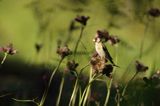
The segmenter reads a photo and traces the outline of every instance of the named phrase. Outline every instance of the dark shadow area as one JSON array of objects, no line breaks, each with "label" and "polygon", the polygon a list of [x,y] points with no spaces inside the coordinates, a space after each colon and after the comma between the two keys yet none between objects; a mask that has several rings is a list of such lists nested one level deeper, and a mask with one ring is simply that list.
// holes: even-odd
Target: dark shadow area
[{"label": "dark shadow area", "polygon": [[[37,98],[37,100],[40,100],[41,95],[42,97],[43,92],[51,73],[51,71],[43,66],[44,65],[38,66],[34,65],[30,66],[20,61],[6,61],[3,65],[0,70],[0,95],[1,93],[2,97],[0,97],[0,106],[13,106],[14,102],[11,98],[21,99],[21,100],[25,99],[26,100],[33,99]],[[54,92],[58,92],[59,84],[61,79],[60,78],[60,74],[57,73],[54,78],[52,82],[53,83],[50,90],[51,90],[49,93],[50,99],[52,99],[52,104],[53,104],[56,98],[55,98],[57,94]],[[24,105],[22,104],[26,105],[26,103],[17,103],[22,106]],[[50,101],[49,99],[46,100]],[[28,102],[27,104],[29,105]]]}]

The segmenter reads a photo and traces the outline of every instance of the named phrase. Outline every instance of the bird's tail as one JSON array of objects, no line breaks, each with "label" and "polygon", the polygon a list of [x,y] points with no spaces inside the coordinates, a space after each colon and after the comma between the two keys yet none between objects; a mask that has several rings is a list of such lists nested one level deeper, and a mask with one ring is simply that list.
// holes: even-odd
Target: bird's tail
[{"label": "bird's tail", "polygon": [[115,64],[112,65],[119,68],[121,67]]}]

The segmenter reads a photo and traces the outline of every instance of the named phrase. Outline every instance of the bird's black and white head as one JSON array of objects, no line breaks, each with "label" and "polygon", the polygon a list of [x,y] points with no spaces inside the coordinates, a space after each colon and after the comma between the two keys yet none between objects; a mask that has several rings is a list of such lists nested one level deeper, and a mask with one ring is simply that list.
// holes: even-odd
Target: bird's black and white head
[{"label": "bird's black and white head", "polygon": [[102,40],[98,37],[96,37],[92,40],[96,43],[98,43]]}]

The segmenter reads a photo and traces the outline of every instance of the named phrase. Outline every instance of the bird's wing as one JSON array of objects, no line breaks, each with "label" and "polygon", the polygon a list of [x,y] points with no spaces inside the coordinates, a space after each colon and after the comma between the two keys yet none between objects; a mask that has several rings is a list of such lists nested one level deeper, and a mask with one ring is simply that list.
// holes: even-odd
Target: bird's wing
[{"label": "bird's wing", "polygon": [[113,64],[114,64],[113,60],[108,50],[104,44],[103,46],[103,50],[104,50],[106,54],[106,58]]},{"label": "bird's wing", "polygon": [[114,63],[112,58],[106,46],[104,44],[102,45],[103,49],[104,50],[106,55],[105,54],[106,57],[105,58],[109,60],[113,65],[113,66],[120,67],[118,66]]}]

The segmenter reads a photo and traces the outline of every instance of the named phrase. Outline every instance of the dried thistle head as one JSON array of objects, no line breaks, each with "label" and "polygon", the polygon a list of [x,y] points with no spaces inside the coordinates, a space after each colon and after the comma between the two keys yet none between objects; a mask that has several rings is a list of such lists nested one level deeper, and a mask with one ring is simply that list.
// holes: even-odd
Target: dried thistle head
[{"label": "dried thistle head", "polygon": [[100,39],[101,42],[105,42],[110,41],[111,44],[114,45],[120,42],[119,38],[116,36],[110,36],[109,32],[100,30],[98,30],[95,37],[94,41],[97,41],[95,40]]},{"label": "dried thistle head", "polygon": [[13,44],[9,43],[11,44],[6,45],[8,46],[0,47],[0,52],[2,52],[6,53],[10,55],[13,55],[17,53],[17,49],[16,51],[13,47]]},{"label": "dried thistle head", "polygon": [[38,43],[36,43],[35,46],[36,52],[39,53],[43,46],[42,44]]},{"label": "dried thistle head", "polygon": [[155,85],[153,86],[159,86],[160,82],[160,70],[157,70],[152,76],[148,78],[146,77],[143,78],[144,82],[148,85],[153,85],[151,86]]},{"label": "dried thistle head", "polygon": [[88,16],[78,16],[75,18],[75,22],[76,21],[85,26],[86,26],[87,22],[90,17]]},{"label": "dried thistle head", "polygon": [[101,58],[96,52],[94,55],[93,53],[93,56],[91,58],[90,63],[95,74],[96,73],[101,73],[105,66],[106,60]]},{"label": "dried thistle head", "polygon": [[146,66],[140,62],[138,61],[135,62],[136,67],[136,71],[139,72],[146,72],[148,70],[148,66]]},{"label": "dried thistle head", "polygon": [[102,72],[102,74],[103,74],[110,78],[111,76],[111,74],[113,70],[113,65],[109,64],[105,65],[105,66]]},{"label": "dried thistle head", "polygon": [[96,34],[95,38],[100,38],[102,41],[107,42],[108,41],[110,37],[108,32],[106,31],[104,31],[98,30]]},{"label": "dried thistle head", "polygon": [[113,65],[109,64],[105,64],[107,63],[107,60],[103,58],[100,57],[96,51],[92,56],[90,62],[93,72],[98,74],[99,73],[100,73],[107,76],[107,77],[111,78],[111,74],[113,70]]},{"label": "dried thistle head", "polygon": [[148,14],[153,17],[159,17],[160,15],[160,10],[157,8],[150,8],[152,9],[148,10]]},{"label": "dried thistle head", "polygon": [[73,60],[67,62],[65,71],[70,73],[76,77],[77,77],[77,73],[76,68],[77,68],[79,64],[77,63]]},{"label": "dried thistle head", "polygon": [[155,79],[159,79],[160,81],[160,70],[157,70],[152,76],[153,80],[155,77]]},{"label": "dried thistle head", "polygon": [[116,36],[111,36],[109,37],[109,41],[110,41],[112,45],[114,45],[120,42],[120,39]]},{"label": "dried thistle head", "polygon": [[79,64],[77,63],[73,60],[69,61],[68,61],[66,65],[67,66],[67,70],[72,71],[76,71],[76,67],[77,68]]},{"label": "dried thistle head", "polygon": [[72,53],[70,49],[69,49],[67,45],[63,47],[58,47],[57,50],[57,54],[58,54],[62,57],[60,58],[64,58]]}]

